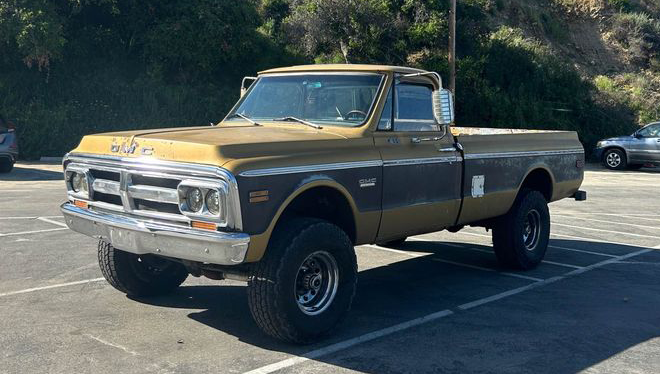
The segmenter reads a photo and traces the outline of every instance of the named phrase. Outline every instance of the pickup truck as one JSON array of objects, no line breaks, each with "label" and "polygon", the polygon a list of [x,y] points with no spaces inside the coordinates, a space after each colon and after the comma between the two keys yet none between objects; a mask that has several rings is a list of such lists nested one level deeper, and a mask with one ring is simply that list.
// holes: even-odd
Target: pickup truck
[{"label": "pickup truck", "polygon": [[528,270],[540,264],[548,245],[550,230],[548,203],[568,197],[583,201],[584,150],[575,132],[465,128],[453,127],[453,98],[437,73],[402,67],[366,65],[308,65],[267,70],[244,80],[241,98],[220,124],[212,126],[107,133],[87,136],[63,160],[68,201],[61,206],[67,225],[73,230],[99,239],[98,258],[103,275],[115,289],[138,298],[173,292],[189,275],[247,281],[248,304],[255,321],[265,333],[287,342],[310,343],[329,333],[349,311],[356,289],[357,273],[355,246],[364,244],[397,245],[409,236],[443,230],[456,231],[467,225],[492,228],[494,251],[502,266]]}]

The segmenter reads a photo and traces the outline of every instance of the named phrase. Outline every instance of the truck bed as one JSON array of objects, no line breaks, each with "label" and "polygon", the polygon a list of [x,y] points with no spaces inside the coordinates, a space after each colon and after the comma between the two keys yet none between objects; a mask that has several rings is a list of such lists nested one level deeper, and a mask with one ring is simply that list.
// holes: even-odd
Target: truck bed
[{"label": "truck bed", "polygon": [[515,197],[523,182],[533,172],[533,179],[541,186],[546,186],[546,197],[549,202],[572,196],[579,188],[582,182],[585,157],[583,148],[575,132],[538,130],[480,128],[471,127],[453,127],[451,131],[463,148],[464,155],[463,205],[457,224],[463,224],[498,216],[507,212],[513,204]]}]

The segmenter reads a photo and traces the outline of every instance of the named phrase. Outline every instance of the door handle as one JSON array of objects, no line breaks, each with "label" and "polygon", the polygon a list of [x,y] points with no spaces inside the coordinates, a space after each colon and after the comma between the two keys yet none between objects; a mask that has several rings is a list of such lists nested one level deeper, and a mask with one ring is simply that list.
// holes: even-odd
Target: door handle
[{"label": "door handle", "polygon": [[438,141],[442,139],[442,137],[423,137],[425,138],[419,137],[413,137],[411,140],[412,143],[417,144],[424,142],[429,142]]}]

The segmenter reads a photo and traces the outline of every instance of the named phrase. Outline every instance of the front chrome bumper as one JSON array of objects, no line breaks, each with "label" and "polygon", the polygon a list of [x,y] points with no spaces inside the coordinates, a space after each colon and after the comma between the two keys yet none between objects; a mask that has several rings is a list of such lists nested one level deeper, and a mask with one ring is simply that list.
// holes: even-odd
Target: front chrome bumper
[{"label": "front chrome bumper", "polygon": [[193,261],[224,265],[235,265],[243,262],[248,249],[250,239],[249,234],[208,231],[188,228],[170,224],[138,219],[122,215],[95,211],[79,208],[68,202],[61,205],[61,210],[69,228],[80,233],[109,242],[116,248],[136,254],[153,254]]}]

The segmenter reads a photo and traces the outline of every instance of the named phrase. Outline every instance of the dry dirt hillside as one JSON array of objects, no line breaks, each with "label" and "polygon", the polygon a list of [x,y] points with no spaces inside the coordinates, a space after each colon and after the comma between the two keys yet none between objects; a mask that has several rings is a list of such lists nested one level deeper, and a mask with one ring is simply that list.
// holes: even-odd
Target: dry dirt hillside
[{"label": "dry dirt hillside", "polygon": [[660,119],[660,0],[495,0],[490,13],[490,21],[495,26],[505,26],[519,28],[528,36],[547,46],[557,55],[574,66],[587,79],[593,81],[597,88],[601,99],[619,103],[631,109],[630,114],[640,124]]}]

